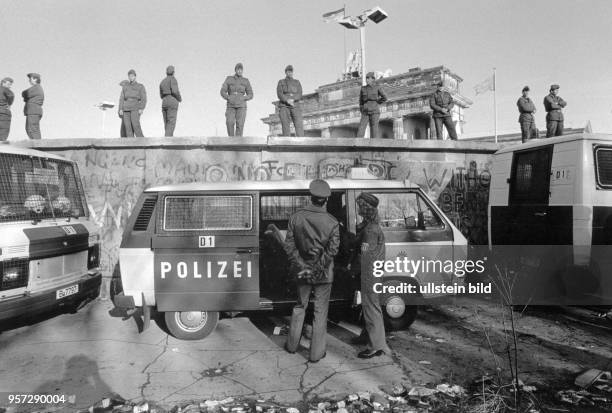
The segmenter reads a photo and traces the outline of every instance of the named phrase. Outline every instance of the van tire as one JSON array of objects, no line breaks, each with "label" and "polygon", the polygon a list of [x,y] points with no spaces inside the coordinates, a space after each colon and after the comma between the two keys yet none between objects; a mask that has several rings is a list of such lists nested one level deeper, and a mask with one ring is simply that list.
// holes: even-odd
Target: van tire
[{"label": "van tire", "polygon": [[418,306],[414,305],[410,306],[406,306],[404,312],[401,317],[395,318],[390,316],[384,307],[382,308],[383,312],[383,316],[385,323],[386,328],[390,331],[395,331],[402,330],[406,329],[412,325],[416,319],[418,312]]},{"label": "van tire", "polygon": [[[219,320],[219,313],[212,311],[197,311],[189,312],[172,311],[164,313],[164,318],[165,324],[171,335],[176,338],[182,340],[199,340],[205,338],[213,332]],[[188,324],[192,321],[192,325]]]},{"label": "van tire", "polygon": [[[386,328],[391,331],[403,330],[409,327],[416,319],[418,312],[418,305],[409,305],[408,295],[404,294],[382,294],[380,298],[380,303]],[[395,279],[385,280],[384,285],[388,286],[392,285],[396,286],[400,285],[403,280]]]}]

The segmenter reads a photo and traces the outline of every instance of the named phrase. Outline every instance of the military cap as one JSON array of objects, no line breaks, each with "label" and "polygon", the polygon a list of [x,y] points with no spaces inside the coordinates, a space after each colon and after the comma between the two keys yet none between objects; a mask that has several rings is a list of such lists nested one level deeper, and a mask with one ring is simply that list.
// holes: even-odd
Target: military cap
[{"label": "military cap", "polygon": [[8,82],[7,81],[12,83],[14,82],[12,78],[8,77],[6,77],[4,78],[0,81],[0,83]]},{"label": "military cap", "polygon": [[136,73],[134,69],[130,69],[128,72],[128,77],[131,73],[132,74],[136,76]]},{"label": "military cap", "polygon": [[294,69],[292,65],[288,65],[287,67],[286,65],[285,72],[289,71],[293,71]]},{"label": "military cap", "polygon": [[524,86],[522,90],[522,92],[529,91],[530,91],[530,90],[529,86]]},{"label": "military cap", "polygon": [[237,63],[235,66],[235,70],[242,69],[243,69],[243,64],[241,63]]},{"label": "military cap", "polygon": [[173,65],[169,65],[166,70],[167,75],[173,75],[175,71],[175,69]]},{"label": "military cap", "polygon": [[36,73],[28,73],[27,76],[29,78],[34,78],[38,80],[39,82],[41,79],[41,78],[40,74]]},{"label": "military cap", "polygon": [[366,78],[370,78],[375,79],[375,73],[373,72],[369,72],[366,74]]},{"label": "military cap", "polygon": [[358,197],[357,199],[360,199],[375,208],[377,207],[379,203],[379,199],[377,197],[370,193],[366,192],[362,192]]},{"label": "military cap", "polygon": [[559,89],[560,87],[560,86],[556,84],[552,84],[554,85],[551,85],[550,90],[552,90]]},{"label": "military cap", "polygon": [[321,179],[316,179],[311,182],[309,186],[309,190],[312,196],[323,198],[328,198],[331,194],[331,189],[328,183]]}]

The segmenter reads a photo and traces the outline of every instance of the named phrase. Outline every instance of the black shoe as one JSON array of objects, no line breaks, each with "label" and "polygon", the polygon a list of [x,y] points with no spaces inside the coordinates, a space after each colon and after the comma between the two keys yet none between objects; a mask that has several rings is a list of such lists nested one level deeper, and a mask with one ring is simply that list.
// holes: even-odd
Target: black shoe
[{"label": "black shoe", "polygon": [[322,359],[326,357],[326,351],[323,356],[320,359],[316,360],[309,360],[310,363],[317,363]]},{"label": "black shoe", "polygon": [[374,351],[372,350],[365,350],[359,353],[358,354],[358,358],[367,359],[383,355],[385,351],[381,350]]}]

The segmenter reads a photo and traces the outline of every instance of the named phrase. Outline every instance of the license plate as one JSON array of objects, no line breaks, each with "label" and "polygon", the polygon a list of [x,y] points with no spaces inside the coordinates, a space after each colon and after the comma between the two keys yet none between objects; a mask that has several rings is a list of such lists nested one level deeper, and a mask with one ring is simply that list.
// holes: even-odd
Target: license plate
[{"label": "license plate", "polygon": [[61,289],[56,291],[56,299],[58,300],[71,295],[78,293],[79,288],[78,284],[72,286]]}]

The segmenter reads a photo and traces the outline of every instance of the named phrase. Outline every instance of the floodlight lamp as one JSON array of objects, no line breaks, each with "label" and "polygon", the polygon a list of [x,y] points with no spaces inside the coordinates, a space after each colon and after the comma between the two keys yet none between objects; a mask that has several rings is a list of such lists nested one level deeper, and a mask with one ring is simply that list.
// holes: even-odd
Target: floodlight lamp
[{"label": "floodlight lamp", "polygon": [[356,20],[350,17],[346,17],[342,19],[337,22],[345,27],[345,28],[350,29],[357,29],[360,27],[357,23]]},{"label": "floodlight lamp", "polygon": [[378,6],[369,10],[365,13],[367,18],[378,24],[379,23],[388,17],[388,14]]}]

